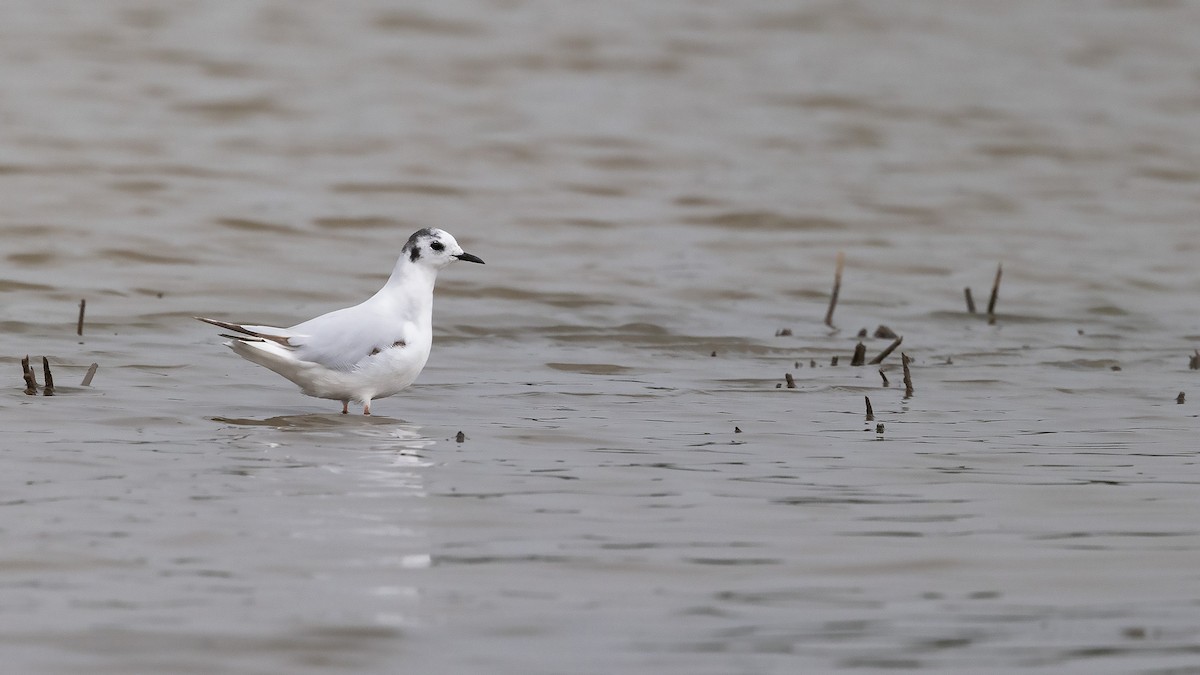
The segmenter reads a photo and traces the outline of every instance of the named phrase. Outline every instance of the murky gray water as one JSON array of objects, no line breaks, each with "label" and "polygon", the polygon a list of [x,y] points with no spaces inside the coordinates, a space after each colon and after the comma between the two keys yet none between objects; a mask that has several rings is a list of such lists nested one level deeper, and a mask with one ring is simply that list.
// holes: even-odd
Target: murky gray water
[{"label": "murky gray water", "polygon": [[[1199,375],[1187,362],[1200,343],[1200,40],[1200,5],[1188,2],[540,2],[516,0],[392,3],[27,1],[0,7],[0,278],[4,381],[0,505],[0,649],[8,673],[778,673],[889,669],[953,672],[1200,672],[1200,530],[1196,518]],[[378,288],[411,230],[441,225],[489,265],[451,267],[440,277],[433,358],[415,388],[375,404],[376,417],[349,416],[230,354],[193,314],[285,325],[360,300]],[[882,324],[903,335],[916,395],[904,400],[899,350],[879,368],[848,366],[858,330]],[[22,395],[19,358],[51,356],[59,397]],[[999,261],[1005,265],[996,326],[965,312],[964,286],[983,308]],[[838,250],[847,258],[834,332],[822,325]],[[79,298],[89,301],[84,337],[73,335]],[[101,364],[92,388],[77,386],[90,362]],[[864,421],[864,394],[879,419]],[[870,356],[890,341],[866,339]]]}]

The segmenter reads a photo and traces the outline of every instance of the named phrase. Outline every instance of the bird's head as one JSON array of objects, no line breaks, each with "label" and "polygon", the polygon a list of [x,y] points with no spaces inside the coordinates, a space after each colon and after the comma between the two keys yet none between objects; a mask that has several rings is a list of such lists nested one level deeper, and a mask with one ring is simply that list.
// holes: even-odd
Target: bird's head
[{"label": "bird's head", "polygon": [[439,269],[459,260],[483,264],[483,260],[476,256],[465,252],[452,235],[443,230],[434,228],[425,228],[414,233],[409,239],[402,250],[402,254],[410,263],[429,266]]}]

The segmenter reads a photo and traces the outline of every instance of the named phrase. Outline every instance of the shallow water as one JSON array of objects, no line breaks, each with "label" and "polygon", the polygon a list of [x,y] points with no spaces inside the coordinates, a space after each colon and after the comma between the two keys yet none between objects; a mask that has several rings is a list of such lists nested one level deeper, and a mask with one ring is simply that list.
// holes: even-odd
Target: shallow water
[{"label": "shallow water", "polygon": [[[2,270],[4,480],[0,494],[0,649],[13,673],[489,672],[765,673],[916,669],[947,672],[1193,672],[1200,660],[1199,534],[1194,509],[1200,373],[1187,363],[1199,343],[1200,80],[1199,5],[1185,2],[644,3],[448,2],[398,8],[392,3],[161,3],[108,1],[16,2],[0,10]],[[194,314],[285,325],[362,299],[378,288],[412,229],[444,226],[488,266],[452,266],[439,280],[434,353],[417,386],[373,405],[377,417],[348,416],[233,356]],[[858,330],[885,324],[905,338],[883,368],[848,366]],[[23,396],[18,360],[49,355],[60,396]],[[995,325],[965,311],[964,286],[983,309],[999,262],[1004,264]],[[823,325],[837,251],[847,260],[833,331]],[[913,398],[904,399],[899,352],[912,357]],[[73,334],[79,299],[87,298],[85,334]],[[89,363],[100,364],[92,387],[78,386]],[[865,339],[871,357],[890,340]]]}]

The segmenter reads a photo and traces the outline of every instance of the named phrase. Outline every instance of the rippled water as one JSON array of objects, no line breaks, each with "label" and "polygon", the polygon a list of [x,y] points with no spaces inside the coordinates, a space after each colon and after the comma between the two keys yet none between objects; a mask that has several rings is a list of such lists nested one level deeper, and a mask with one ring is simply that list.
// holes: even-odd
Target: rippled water
[{"label": "rippled water", "polygon": [[[78,1],[12,2],[0,9],[0,192],[3,361],[10,386],[0,405],[4,474],[0,496],[0,649],[11,672],[73,673],[484,672],[766,673],[917,669],[949,672],[1195,672],[1200,659],[1199,531],[1194,510],[1200,373],[1187,365],[1199,343],[1200,5],[1188,2],[662,2],[562,3],[504,0],[416,4]],[[349,416],[230,354],[193,314],[285,325],[362,299],[379,287],[410,231],[429,224],[447,228],[488,266],[453,266],[440,277],[433,357],[416,387],[375,404],[376,417]],[[905,338],[880,368],[848,366],[860,330],[883,324]],[[49,355],[59,396],[25,397],[18,360]],[[995,324],[965,311],[964,286],[984,308],[998,263],[1004,264]],[[833,330],[823,325],[838,251],[847,259]],[[912,358],[913,397],[904,398],[900,352]],[[88,299],[84,336],[74,334],[79,299]],[[100,364],[92,387],[78,386],[90,362]],[[891,341],[865,337],[869,356]]]}]

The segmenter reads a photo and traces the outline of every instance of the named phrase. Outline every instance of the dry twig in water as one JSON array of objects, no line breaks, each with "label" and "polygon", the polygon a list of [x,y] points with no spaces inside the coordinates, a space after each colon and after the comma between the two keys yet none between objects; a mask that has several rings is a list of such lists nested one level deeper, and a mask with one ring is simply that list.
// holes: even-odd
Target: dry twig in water
[{"label": "dry twig in water", "polygon": [[37,395],[37,383],[34,375],[29,363],[28,355],[21,360],[23,376],[26,387],[24,391],[25,395]]},{"label": "dry twig in water", "polygon": [[864,365],[865,361],[866,347],[861,341],[856,345],[850,366],[859,366]]},{"label": "dry twig in water", "polygon": [[910,369],[909,366],[910,360],[906,354],[902,353],[903,381],[905,385],[905,399],[911,398],[913,394],[913,389]]},{"label": "dry twig in water", "polygon": [[831,328],[833,328],[832,319],[835,310],[839,295],[844,264],[844,252],[838,252],[836,262],[835,278],[829,306],[825,318],[824,323]]},{"label": "dry twig in water", "polygon": [[882,386],[886,388],[886,387],[890,387],[890,383],[882,367],[878,372],[882,379]]},{"label": "dry twig in water", "polygon": [[93,378],[97,371],[98,367],[98,363],[92,363],[90,366],[81,383],[81,386],[90,386]]},{"label": "dry twig in water", "polygon": [[989,324],[995,324],[996,319],[995,314],[995,308],[998,297],[998,292],[1002,275],[1002,264],[998,266],[987,310]]},{"label": "dry twig in water", "polygon": [[903,337],[898,337],[886,348],[882,352],[869,362],[872,365],[879,365],[885,359],[902,343]]},{"label": "dry twig in water", "polygon": [[83,333],[84,318],[86,305],[86,299],[81,299],[79,309],[79,313],[77,325],[77,335],[82,337]]},{"label": "dry twig in water", "polygon": [[791,373],[785,373],[785,379],[787,388],[792,389],[798,388]]},{"label": "dry twig in water", "polygon": [[1200,370],[1200,349],[1196,350],[1194,355],[1190,357],[1189,362],[1189,368],[1193,370]]},{"label": "dry twig in water", "polygon": [[866,412],[866,421],[873,421],[875,419],[871,402],[868,396],[864,396],[865,400]]},{"label": "dry twig in water", "polygon": [[964,293],[968,312],[971,314],[976,314],[976,308],[970,287],[964,287]]},{"label": "dry twig in water", "polygon": [[43,356],[43,367],[45,383],[43,390],[43,396],[54,396],[54,387],[52,375],[47,357]]}]

